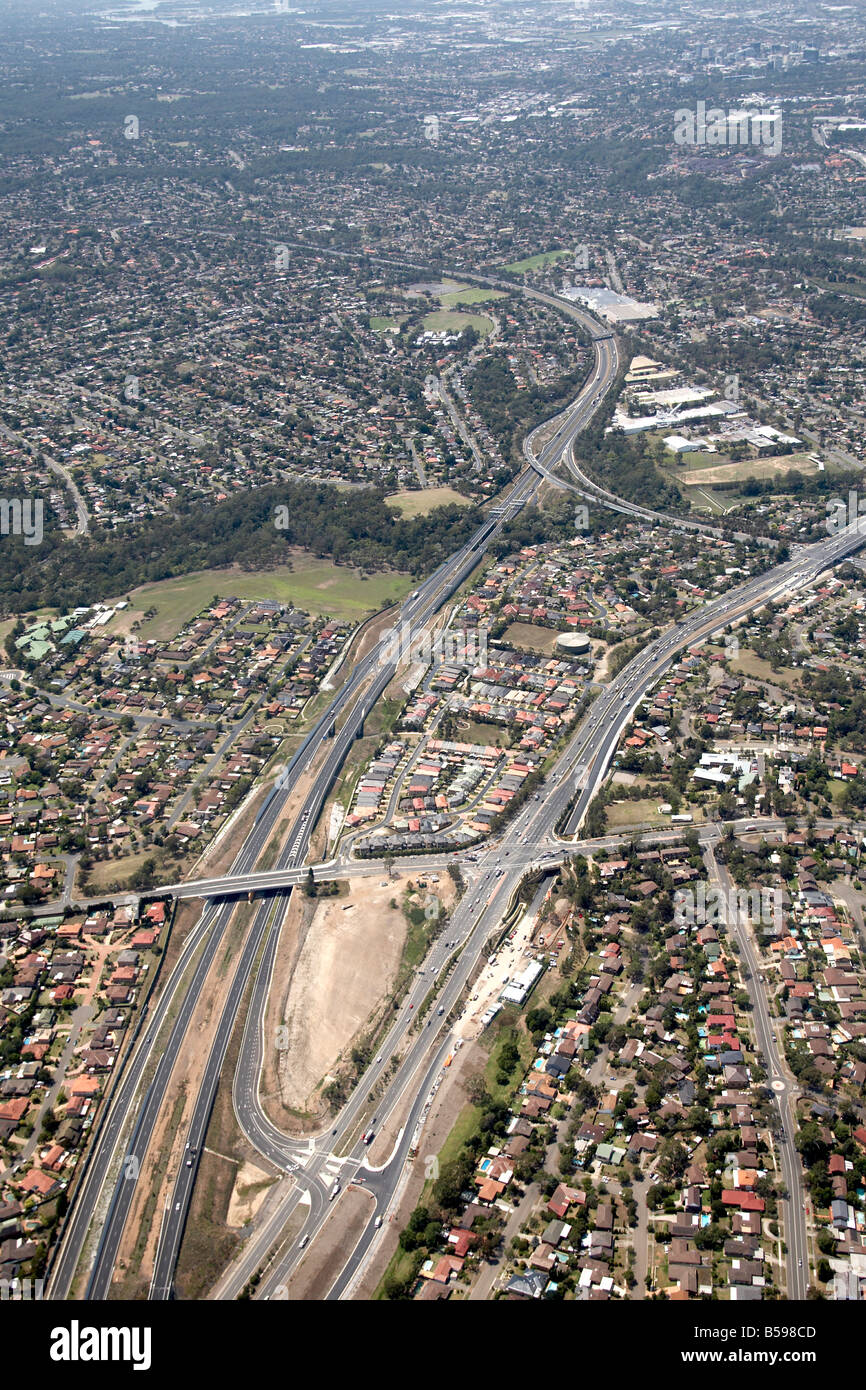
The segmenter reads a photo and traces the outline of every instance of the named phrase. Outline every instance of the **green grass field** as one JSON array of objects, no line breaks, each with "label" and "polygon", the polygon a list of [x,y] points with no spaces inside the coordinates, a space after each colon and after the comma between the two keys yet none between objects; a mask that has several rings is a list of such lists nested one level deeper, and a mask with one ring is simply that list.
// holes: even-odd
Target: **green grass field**
[{"label": "green grass field", "polygon": [[134,608],[139,614],[156,607],[156,616],[142,624],[140,631],[142,639],[168,640],[216,595],[253,599],[275,599],[286,602],[312,613],[357,620],[396,601],[408,592],[413,581],[409,575],[385,573],[363,578],[353,569],[338,567],[328,560],[300,555],[293,558],[293,568],[283,566],[253,574],[232,568],[202,571],[138,588],[130,595]]},{"label": "green grass field", "polygon": [[464,506],[470,505],[469,500],[450,487],[442,486],[420,490],[408,490],[389,495],[385,500],[387,504],[397,509],[403,517],[412,517],[426,514],[438,507],[454,504]]},{"label": "green grass field", "polygon": [[519,273],[535,270],[546,264],[554,263],[559,260],[570,256],[574,252],[563,249],[538,254],[507,265],[503,268],[508,272]]},{"label": "green grass field", "polygon": [[786,689],[793,689],[801,684],[800,672],[791,668],[782,668],[774,671],[771,664],[749,649],[744,649],[736,659],[731,660],[730,665],[732,670]]},{"label": "green grass field", "polygon": [[482,288],[464,287],[452,293],[442,294],[441,301],[444,307],[456,307],[460,305],[470,305],[484,303],[500,299],[505,297],[506,292]]},{"label": "green grass field", "polygon": [[423,329],[432,332],[448,332],[459,333],[471,326],[475,328],[481,337],[488,336],[493,328],[493,323],[487,316],[464,313],[452,310],[439,310],[426,315],[423,321]]},{"label": "green grass field", "polygon": [[728,456],[717,454],[709,454],[703,451],[695,450],[679,455],[678,459],[683,471],[701,470],[709,468],[716,468],[732,463]]},{"label": "green grass field", "polygon": [[507,730],[497,725],[477,723],[473,721],[459,720],[458,725],[458,732],[455,737],[460,741],[490,747],[507,747],[509,742]]},{"label": "green grass field", "polygon": [[[669,818],[658,812],[658,801],[638,800],[612,803],[605,808],[608,827],[612,830],[619,830],[640,824],[649,823],[653,825],[669,825]],[[693,810],[696,822],[702,819],[700,810]]]},{"label": "green grass field", "polygon": [[[702,482],[710,485],[715,482],[740,482],[752,479],[765,479],[782,476],[791,470],[810,476],[817,474],[817,466],[806,452],[799,451],[788,455],[766,456],[734,462],[725,456],[714,456],[688,454],[683,456],[688,467],[677,475],[682,483]],[[693,477],[695,473],[701,474],[699,478]]]},{"label": "green grass field", "polygon": [[405,320],[405,315],[400,316],[386,317],[374,316],[370,318],[369,324],[371,331],[378,332],[397,332],[402,324]]}]

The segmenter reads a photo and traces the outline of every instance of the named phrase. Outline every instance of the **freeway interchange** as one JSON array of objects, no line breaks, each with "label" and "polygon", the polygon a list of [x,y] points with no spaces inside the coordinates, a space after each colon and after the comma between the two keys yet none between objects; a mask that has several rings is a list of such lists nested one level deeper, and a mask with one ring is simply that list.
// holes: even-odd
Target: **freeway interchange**
[{"label": "freeway interchange", "polygon": [[[452,1040],[448,1019],[529,867],[552,867],[580,847],[573,840],[606,773],[622,731],[645,695],[683,652],[780,595],[793,593],[866,542],[866,517],[694,612],[650,643],[603,689],[551,768],[540,800],[527,800],[493,843],[461,866],[468,886],[405,996],[373,1061],[327,1132],[312,1140],[298,1141],[283,1134],[264,1112],[258,1088],[266,1046],[265,1013],[282,921],[293,886],[307,876],[310,837],[353,742],[397,671],[378,646],[361,659],[295,754],[262,807],[227,875],[165,886],[165,893],[204,900],[204,908],[149,1017],[141,1020],[122,1075],[107,1103],[87,1158],[49,1277],[49,1298],[68,1299],[78,1270],[92,1257],[85,1297],[107,1298],[123,1235],[172,1072],[180,1059],[188,1025],[241,894],[261,894],[234,970],[193,1106],[182,1158],[162,1219],[149,1297],[169,1299],[201,1155],[225,1058],[243,1000],[250,995],[232,1095],[238,1126],[257,1152],[292,1180],[219,1282],[213,1297],[235,1299],[253,1275],[266,1267],[256,1297],[285,1297],[286,1281],[332,1210],[330,1198],[357,1175],[371,1199],[370,1216],[359,1241],[335,1271],[327,1298],[348,1296],[400,1186],[417,1126]],[[419,630],[438,613],[478,564],[507,519],[533,498],[542,479],[637,518],[710,530],[699,523],[681,523],[613,497],[582,476],[573,459],[573,443],[592,418],[620,369],[616,338],[570,302],[540,295],[581,322],[593,341],[594,369],[573,403],[555,422],[545,444],[536,430],[523,444],[527,467],[471,538],[424,582],[401,607],[399,620]],[[377,1128],[410,1099],[392,1154],[382,1168],[370,1169],[360,1135],[372,1092],[377,1094]],[[259,870],[257,863],[304,776],[310,783],[273,869]],[[805,1230],[801,1203],[789,1237],[788,1296],[804,1297]],[[383,871],[369,862],[318,865],[313,876],[323,878]],[[793,1200],[799,1181],[798,1159],[782,1146],[783,1171]],[[303,1203],[302,1227],[285,1249],[284,1228]],[[412,868],[453,861],[454,855],[406,860]],[[420,1020],[421,1006],[437,982],[436,1009]],[[554,472],[563,460],[572,480]],[[770,1038],[761,1038],[766,1053],[772,1055]]]}]

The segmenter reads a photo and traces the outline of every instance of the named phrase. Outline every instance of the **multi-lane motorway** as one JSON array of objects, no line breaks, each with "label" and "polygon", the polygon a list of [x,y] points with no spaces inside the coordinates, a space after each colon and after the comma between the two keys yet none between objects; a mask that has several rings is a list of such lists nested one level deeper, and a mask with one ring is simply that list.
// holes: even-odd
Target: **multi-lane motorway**
[{"label": "multi-lane motorway", "polygon": [[[145,1099],[142,1095],[144,1077],[153,1071],[158,1030],[152,1023],[135,1054],[135,1064],[110,1104],[111,1124],[105,1123],[74,1199],[72,1215],[64,1231],[60,1253],[50,1272],[49,1296],[67,1298],[92,1222],[101,1215],[105,1185],[115,1184],[87,1287],[88,1297],[103,1298],[110,1283],[119,1247],[171,1073],[180,1055],[189,1020],[199,998],[205,976],[196,969],[162,1051]],[[317,758],[321,759],[278,862],[278,868],[291,870],[305,861],[311,832],[354,739],[363,731],[364,722],[396,672],[379,647],[361,660],[293,757],[258,816],[228,874],[231,893],[256,864],[288,800]],[[487,518],[463,547],[438,568],[401,607],[400,620],[418,631],[436,614],[477,565],[491,539],[537,489],[540,475],[528,468],[517,479],[493,517]],[[235,1014],[228,1007],[223,1013],[197,1102],[189,1144],[193,1164],[177,1177],[175,1199],[163,1222],[158,1263],[166,1269],[172,1264],[170,1252],[179,1249],[196,1172],[197,1156]],[[243,994],[258,947],[269,928],[265,952],[272,951],[289,890],[274,902],[258,905],[241,971],[232,982],[231,999],[236,1004]],[[218,897],[217,908],[210,923],[206,959],[211,960],[236,904]],[[605,352],[606,369],[598,376],[598,345],[592,387],[606,389],[616,372],[616,353]],[[587,384],[568,414],[589,418],[584,409],[591,393]],[[154,1296],[164,1296],[170,1286],[170,1275],[154,1278]],[[585,314],[586,323],[605,343],[610,338]],[[558,445],[544,451],[545,464],[558,457]],[[131,1147],[123,1150],[138,1106]]]},{"label": "multi-lane motorway", "polygon": [[[375,1214],[386,1210],[399,1182],[417,1119],[450,1041],[439,1030],[474,969],[484,945],[525,872],[527,857],[553,863],[556,825],[568,813],[568,833],[575,834],[603,777],[620,733],[642,697],[684,649],[776,596],[795,591],[866,540],[856,524],[698,611],[646,648],[606,687],[551,772],[544,796],[523,805],[495,846],[485,848],[467,874],[471,884],[404,1001],[387,1038],[332,1128],[311,1144],[288,1140],[265,1115],[257,1092],[263,1053],[265,1007],[283,913],[308,851],[311,832],[354,739],[396,671],[379,647],[362,659],[288,765],[225,878],[173,887],[180,896],[213,896],[215,905],[205,909],[113,1096],[76,1197],[49,1283],[49,1297],[67,1298],[92,1224],[103,1225],[86,1293],[92,1298],[106,1297],[123,1233],[168,1084],[208,970],[236,905],[227,896],[267,886],[278,891],[257,904],[222,1012],[196,1099],[173,1194],[163,1214],[150,1297],[169,1298],[202,1147],[228,1043],[259,956],[233,1091],[236,1115],[249,1141],[281,1170],[293,1172],[296,1181],[233,1275],[220,1283],[220,1296],[233,1298],[275,1244],[292,1209],[303,1198],[307,1215],[301,1235],[313,1238],[328,1214],[335,1167],[347,1177],[362,1163],[365,1151],[358,1134],[370,1091],[381,1095],[376,1127],[410,1094],[414,1097],[399,1141],[387,1166],[365,1178],[373,1200],[366,1233],[335,1278],[330,1297],[347,1289],[376,1233]],[[535,452],[531,440],[526,453],[530,463],[495,514],[401,606],[400,619],[417,631],[437,613],[477,564],[504,520],[533,496],[542,476],[558,480],[554,470],[598,408],[618,369],[617,343],[611,334],[569,303],[566,310],[590,328],[594,349],[594,370],[573,405],[557,420],[548,441]],[[274,870],[265,876],[254,867],[291,795],[297,794],[305,774],[309,783]],[[280,1257],[259,1288],[261,1298],[284,1285],[301,1252],[297,1243]],[[417,1028],[418,1005],[448,965],[435,1011]],[[391,1057],[403,1057],[392,1076]],[[104,1218],[105,1193],[114,1187]]]},{"label": "multi-lane motorway", "polygon": [[[866,522],[863,531],[854,533],[840,546],[829,541],[705,608],[641,653],[599,697],[580,730],[550,772],[546,795],[526,803],[495,845],[488,848],[471,870],[473,883],[451,920],[443,944],[438,942],[424,966],[437,978],[457,947],[463,949],[449,976],[439,1003],[447,1012],[473,970],[483,945],[503,915],[503,907],[525,872],[527,863],[551,866],[561,858],[553,830],[573,799],[575,784],[582,788],[569,821],[577,827],[602,778],[621,731],[638,703],[680,652],[781,592],[794,591],[829,563],[866,539]],[[364,1075],[332,1133],[322,1136],[305,1162],[303,1183],[319,1178],[330,1154],[346,1155],[345,1172],[362,1172],[363,1148],[358,1141],[346,1151],[344,1143],[355,1135],[364,1097],[386,1083],[386,1099],[377,1104],[379,1124],[394,1108],[410,1086],[416,1101],[390,1162],[380,1172],[365,1174],[365,1186],[375,1200],[363,1238],[333,1283],[331,1297],[348,1287],[361,1258],[376,1236],[375,1216],[386,1210],[400,1179],[417,1111],[423,1105],[430,1078],[441,1062],[438,1057],[424,1069],[432,1044],[426,1040],[427,1024],[409,1049],[393,1081],[387,1075],[390,1058],[404,1042],[416,1007],[430,987],[431,980],[422,976],[415,984],[377,1058]],[[280,1135],[261,1113],[256,1084],[262,1056],[249,1045],[242,1050],[243,1085],[235,1088],[236,1110],[244,1131],[277,1167],[304,1160],[307,1148]],[[236,1296],[239,1282],[257,1269],[278,1226],[276,1220],[250,1250],[235,1281],[224,1281],[222,1297]],[[284,1286],[303,1248],[296,1243],[262,1282],[258,1296],[269,1297]],[[329,1212],[319,1193],[298,1236],[309,1239],[317,1233]],[[802,1268],[794,1264],[789,1271],[789,1287],[795,1289],[802,1276]]]}]

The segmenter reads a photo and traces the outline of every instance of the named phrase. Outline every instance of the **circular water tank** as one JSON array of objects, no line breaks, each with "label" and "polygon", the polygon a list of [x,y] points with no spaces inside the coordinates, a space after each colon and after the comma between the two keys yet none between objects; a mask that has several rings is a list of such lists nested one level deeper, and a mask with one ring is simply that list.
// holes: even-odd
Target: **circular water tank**
[{"label": "circular water tank", "polygon": [[571,656],[590,653],[591,645],[589,637],[581,633],[561,633],[556,640],[556,647],[558,651]]}]

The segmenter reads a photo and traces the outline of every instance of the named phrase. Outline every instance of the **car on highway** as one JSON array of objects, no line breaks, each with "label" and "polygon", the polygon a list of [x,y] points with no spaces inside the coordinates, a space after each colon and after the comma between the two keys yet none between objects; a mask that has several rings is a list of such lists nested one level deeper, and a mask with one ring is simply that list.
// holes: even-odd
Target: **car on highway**
[{"label": "car on highway", "polygon": [[309,1242],[309,1235],[307,1234],[300,1238],[299,1244],[299,1248],[304,1249]]},{"label": "car on highway", "polygon": [[382,1224],[382,1217],[378,1215],[375,1219],[374,1226],[377,1229],[381,1228]]}]

